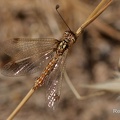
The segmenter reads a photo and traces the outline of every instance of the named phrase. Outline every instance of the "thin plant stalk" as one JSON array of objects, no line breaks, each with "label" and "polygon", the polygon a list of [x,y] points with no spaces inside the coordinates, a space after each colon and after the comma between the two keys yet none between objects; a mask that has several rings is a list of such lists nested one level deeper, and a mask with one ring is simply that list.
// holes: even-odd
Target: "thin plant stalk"
[{"label": "thin plant stalk", "polygon": [[33,94],[35,91],[34,89],[30,89],[30,90],[24,98],[19,104],[16,108],[10,115],[7,119],[8,120],[12,120],[20,110],[22,107],[29,99]]}]

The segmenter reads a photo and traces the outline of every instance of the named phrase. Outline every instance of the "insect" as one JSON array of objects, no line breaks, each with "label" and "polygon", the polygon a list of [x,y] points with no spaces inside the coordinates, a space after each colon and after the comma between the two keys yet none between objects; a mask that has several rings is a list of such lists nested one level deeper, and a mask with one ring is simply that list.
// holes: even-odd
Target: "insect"
[{"label": "insect", "polygon": [[54,39],[46,39],[37,38],[39,39],[23,38],[15,38],[11,40],[9,44],[8,43],[9,48],[4,50],[9,56],[14,56],[14,60],[5,65],[2,69],[3,74],[7,74],[11,76],[17,76],[29,73],[32,73],[38,70],[43,66],[43,70],[40,75],[36,80],[32,88],[21,102],[8,118],[7,120],[12,120],[16,114],[17,114],[20,109],[27,101],[38,88],[46,83],[47,83],[48,88],[47,97],[48,105],[50,108],[54,108],[55,104],[56,104],[60,97],[60,87],[61,81],[63,77],[63,70],[66,56],[70,47],[74,44],[79,36],[88,25],[93,21],[109,6],[112,1],[112,0],[106,1],[108,0],[102,0],[95,10],[90,14],[88,18],[75,33],[71,30],[64,20],[62,16],[60,14],[58,10],[59,6],[57,4],[56,9],[56,10],[67,26],[69,30],[64,32],[64,33],[60,40]]}]

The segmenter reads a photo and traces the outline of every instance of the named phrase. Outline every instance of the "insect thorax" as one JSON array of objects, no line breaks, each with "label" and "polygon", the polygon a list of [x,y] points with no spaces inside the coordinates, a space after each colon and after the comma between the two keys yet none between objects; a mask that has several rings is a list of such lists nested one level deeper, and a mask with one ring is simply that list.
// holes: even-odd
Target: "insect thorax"
[{"label": "insect thorax", "polygon": [[66,50],[76,42],[76,38],[77,39],[75,34],[71,31],[65,31],[62,38],[61,39],[59,44],[58,45],[56,53],[59,55],[62,55],[64,52]]}]

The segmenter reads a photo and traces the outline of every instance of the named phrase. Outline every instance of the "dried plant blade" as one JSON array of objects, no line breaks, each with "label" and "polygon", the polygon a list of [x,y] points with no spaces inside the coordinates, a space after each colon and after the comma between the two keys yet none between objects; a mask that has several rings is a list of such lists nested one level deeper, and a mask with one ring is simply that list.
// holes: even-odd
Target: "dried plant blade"
[{"label": "dried plant blade", "polygon": [[68,74],[67,76],[66,70],[64,70],[64,74],[65,80],[73,93],[78,100],[84,100],[92,97],[99,96],[105,94],[105,92],[103,91],[96,92],[88,95],[82,96],[81,96],[73,85],[69,78]]},{"label": "dried plant blade", "polygon": [[76,89],[73,85],[69,78],[67,73],[65,69],[64,72],[64,74],[65,80],[73,93],[77,99],[80,99],[81,97],[77,90]]},{"label": "dried plant blade", "polygon": [[[88,17],[88,19],[85,21],[78,30],[76,31],[76,36],[79,36],[85,28],[88,26],[89,24],[92,23],[101,13],[104,12],[105,9],[111,4],[112,0],[109,1],[103,8],[100,9],[97,13],[95,8],[95,14],[93,15],[93,14],[90,14],[90,16]],[[100,7],[102,6],[100,5],[101,3],[98,5]],[[98,8],[96,7],[98,9]],[[94,11],[93,12],[94,13]],[[105,0],[106,1],[106,0]],[[100,5],[100,6],[99,5]],[[92,16],[92,17],[91,17]]]},{"label": "dried plant blade", "polygon": [[107,2],[110,2],[111,4],[112,0],[102,0],[92,13],[91,13],[87,19],[87,20],[91,18],[100,11],[101,7],[102,9],[104,5],[105,7],[105,4],[107,4]]},{"label": "dried plant blade", "polygon": [[16,108],[10,115],[7,119],[8,120],[12,120],[17,114],[23,106],[29,99],[33,94],[35,90],[34,89],[30,89],[30,91],[28,93],[19,104]]},{"label": "dried plant blade", "polygon": [[106,91],[113,92],[117,93],[120,92],[120,78],[118,79],[113,80],[115,81],[111,81],[103,83],[96,84],[88,85],[81,85],[81,87],[86,88],[99,90]]}]

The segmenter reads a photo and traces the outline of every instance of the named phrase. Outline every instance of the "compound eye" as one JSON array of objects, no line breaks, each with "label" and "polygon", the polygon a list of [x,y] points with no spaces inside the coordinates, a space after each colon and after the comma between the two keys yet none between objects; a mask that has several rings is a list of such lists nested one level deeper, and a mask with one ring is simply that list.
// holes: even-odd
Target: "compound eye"
[{"label": "compound eye", "polygon": [[67,37],[68,36],[68,32],[64,32],[64,37]]},{"label": "compound eye", "polygon": [[65,34],[68,35],[68,32],[66,30]]},{"label": "compound eye", "polygon": [[72,41],[75,42],[75,39],[73,38],[72,37]]},{"label": "compound eye", "polygon": [[65,35],[68,35],[69,34],[68,31],[65,31]]}]

